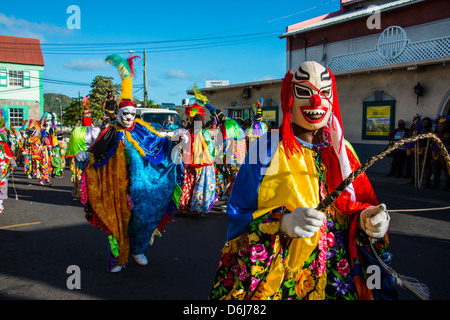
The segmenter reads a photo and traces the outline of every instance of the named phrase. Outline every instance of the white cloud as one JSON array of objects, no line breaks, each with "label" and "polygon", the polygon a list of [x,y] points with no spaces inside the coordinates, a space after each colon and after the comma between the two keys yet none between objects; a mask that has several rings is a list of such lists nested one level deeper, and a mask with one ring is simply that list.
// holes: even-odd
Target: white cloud
[{"label": "white cloud", "polygon": [[68,63],[67,63],[63,66],[65,67],[72,70],[80,71],[95,70],[103,69],[107,66],[106,65],[105,61],[101,59],[96,59],[98,60],[73,60]]},{"label": "white cloud", "polygon": [[212,79],[212,75],[210,73],[204,72],[201,74],[201,77],[207,80],[211,80]]},{"label": "white cloud", "polygon": [[168,79],[190,79],[191,77],[184,72],[179,70],[170,70],[165,74],[165,78]]},{"label": "white cloud", "polygon": [[57,26],[53,24],[47,23],[41,23],[33,22],[23,19],[17,18],[13,16],[7,16],[0,12],[0,34],[19,37],[34,38],[38,39],[42,42],[46,42],[46,36],[51,35],[59,34],[66,35],[71,32],[69,29]]},{"label": "white cloud", "polygon": [[267,75],[259,77],[254,77],[253,80],[256,81],[265,81],[269,80],[278,79],[275,77],[270,75]]}]

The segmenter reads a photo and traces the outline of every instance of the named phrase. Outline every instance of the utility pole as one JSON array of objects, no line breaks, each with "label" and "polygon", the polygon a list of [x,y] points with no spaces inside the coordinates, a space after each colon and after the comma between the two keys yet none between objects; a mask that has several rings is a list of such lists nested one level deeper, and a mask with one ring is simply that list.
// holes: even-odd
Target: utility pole
[{"label": "utility pole", "polygon": [[83,110],[81,102],[80,90],[78,93],[78,96],[79,106],[82,111],[81,119],[82,121],[83,115]]},{"label": "utility pole", "polygon": [[148,99],[147,92],[147,80],[146,71],[147,67],[146,58],[146,49],[144,49],[144,82],[144,107],[148,106],[147,105],[147,97]]},{"label": "utility pole", "polygon": [[60,106],[60,130],[62,134],[62,107],[61,92],[59,96]]}]

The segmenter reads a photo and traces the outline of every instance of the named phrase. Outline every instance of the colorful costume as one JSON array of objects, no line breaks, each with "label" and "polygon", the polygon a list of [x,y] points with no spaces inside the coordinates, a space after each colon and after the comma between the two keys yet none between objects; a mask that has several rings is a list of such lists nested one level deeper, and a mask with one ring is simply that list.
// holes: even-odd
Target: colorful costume
[{"label": "colorful costume", "polygon": [[140,264],[146,264],[147,262],[143,253],[152,242],[154,235],[160,235],[170,217],[177,199],[173,199],[176,182],[176,165],[170,160],[172,143],[168,138],[160,137],[158,133],[144,121],[135,118],[135,107],[131,100],[131,78],[133,74],[130,62],[134,57],[125,60],[115,55],[105,60],[115,64],[122,76],[122,99],[119,105],[118,122],[113,122],[103,130],[88,152],[80,151],[76,158],[83,170],[82,201],[85,205],[86,217],[91,224],[101,229],[107,234],[110,245],[110,257],[107,269],[112,272],[119,272],[128,261],[129,254],[139,258]]},{"label": "colorful costume", "polygon": [[[216,153],[218,156],[216,160],[217,176],[223,176],[225,190],[222,191],[224,198],[228,198],[231,192],[234,181],[238,171],[245,158],[246,152],[246,144],[245,133],[236,121],[231,118],[227,118],[223,115],[222,111],[208,104],[204,105],[208,108],[213,118],[214,124],[218,126],[219,130],[215,138],[217,149]],[[220,154],[222,156],[219,160]]]},{"label": "colorful costume", "polygon": [[10,147],[7,135],[6,127],[5,129],[4,124],[6,116],[2,109],[0,112],[0,215],[4,209],[3,200],[8,199],[8,178],[11,168],[17,167],[14,158],[14,154]]},{"label": "colorful costume", "polygon": [[72,159],[70,163],[71,179],[73,185],[73,189],[72,193],[74,197],[79,197],[81,187],[82,171],[75,162],[75,157],[81,150],[87,150],[97,138],[100,132],[100,128],[93,126],[91,116],[89,109],[90,103],[88,97],[83,97],[83,105],[84,109],[83,112],[82,125],[74,128],[69,139],[65,153],[65,157]]},{"label": "colorful costume", "polygon": [[247,128],[245,131],[245,135],[247,140],[248,148],[260,137],[266,134],[268,131],[267,125],[263,122],[262,121],[262,108],[263,100],[261,97],[258,101],[256,113],[251,127]]},{"label": "colorful costume", "polygon": [[51,158],[51,162],[53,170],[53,175],[57,177],[61,177],[63,176],[66,163],[65,158],[66,143],[61,139],[61,142],[53,133],[52,137],[52,141]]},{"label": "colorful costume", "polygon": [[[366,267],[377,263],[369,257],[369,234],[377,238],[376,245],[380,255],[388,265],[390,258],[386,230],[386,220],[382,224],[384,229],[375,229],[366,219],[368,210],[380,210],[376,216],[386,219],[387,213],[382,210],[367,178],[364,174],[357,178],[325,213],[314,210],[327,194],[333,191],[351,171],[360,166],[357,157],[346,147],[343,137],[334,79],[330,71],[314,62],[306,62],[286,74],[282,86],[283,123],[280,129],[281,137],[276,136],[278,131],[268,133],[266,138],[253,145],[238,173],[227,207],[228,221],[227,242],[223,251],[209,299],[361,299],[396,298],[396,292],[390,276],[382,271],[381,289],[370,290],[366,284]],[[313,143],[302,141],[295,135],[294,131],[308,134],[316,130],[324,134]],[[253,156],[258,159],[256,164],[248,161]],[[259,152],[260,148],[268,148],[266,153]]]},{"label": "colorful costume", "polygon": [[[206,97],[197,95],[197,100],[186,108],[185,113],[188,119],[188,123],[187,127],[178,133],[185,137],[187,143],[182,150],[182,159],[184,166],[184,181],[181,188],[182,192],[180,198],[179,211],[183,214],[190,212],[197,216],[208,214],[215,203],[217,199],[215,169],[214,163],[215,155],[215,144],[214,139],[209,130],[203,127],[203,123],[205,112],[204,104],[207,103]],[[194,93],[196,91],[194,86]]]}]

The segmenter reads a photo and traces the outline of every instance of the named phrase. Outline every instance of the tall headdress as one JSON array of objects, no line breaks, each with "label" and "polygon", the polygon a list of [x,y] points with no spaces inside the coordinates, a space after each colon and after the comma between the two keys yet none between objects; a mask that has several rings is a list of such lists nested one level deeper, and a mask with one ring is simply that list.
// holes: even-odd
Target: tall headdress
[{"label": "tall headdress", "polygon": [[198,114],[203,116],[203,118],[206,114],[205,105],[206,104],[208,103],[208,99],[203,95],[201,93],[198,89],[196,82],[193,86],[193,90],[195,97],[195,99],[191,99],[191,100],[185,110],[185,114],[190,122],[194,117],[194,116]]},{"label": "tall headdress", "polygon": [[84,110],[83,111],[82,126],[90,126],[92,125],[92,121],[91,114],[89,108],[90,104],[90,100],[88,96],[84,97],[83,98],[83,106]]},{"label": "tall headdress", "polygon": [[257,102],[257,106],[256,113],[254,119],[254,121],[261,121],[262,119],[262,109],[263,101],[264,101],[262,97],[260,97]]},{"label": "tall headdress", "polygon": [[116,54],[112,54],[105,58],[105,62],[114,65],[117,69],[121,77],[121,94],[119,98],[119,108],[127,106],[135,106],[132,101],[132,90],[133,88],[132,79],[135,75],[134,66],[133,60],[140,57],[138,56],[129,56],[128,58],[124,58]]}]

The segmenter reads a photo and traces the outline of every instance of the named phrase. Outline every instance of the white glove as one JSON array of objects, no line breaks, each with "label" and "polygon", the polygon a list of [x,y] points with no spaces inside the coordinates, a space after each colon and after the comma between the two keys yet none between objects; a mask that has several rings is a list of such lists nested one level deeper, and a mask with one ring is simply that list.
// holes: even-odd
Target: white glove
[{"label": "white glove", "polygon": [[309,238],[313,236],[320,228],[325,218],[325,214],[311,208],[307,208],[297,207],[292,213],[288,214],[282,216],[280,227],[280,230],[292,238]]},{"label": "white glove", "polygon": [[82,150],[78,152],[75,157],[77,161],[82,163],[86,161],[89,157],[89,154],[84,150]]},{"label": "white glove", "polygon": [[388,229],[389,225],[390,217],[386,209],[386,204],[381,204],[377,206],[371,206],[363,210],[360,215],[360,228],[364,230],[369,237],[378,238],[382,238],[386,233]]}]

